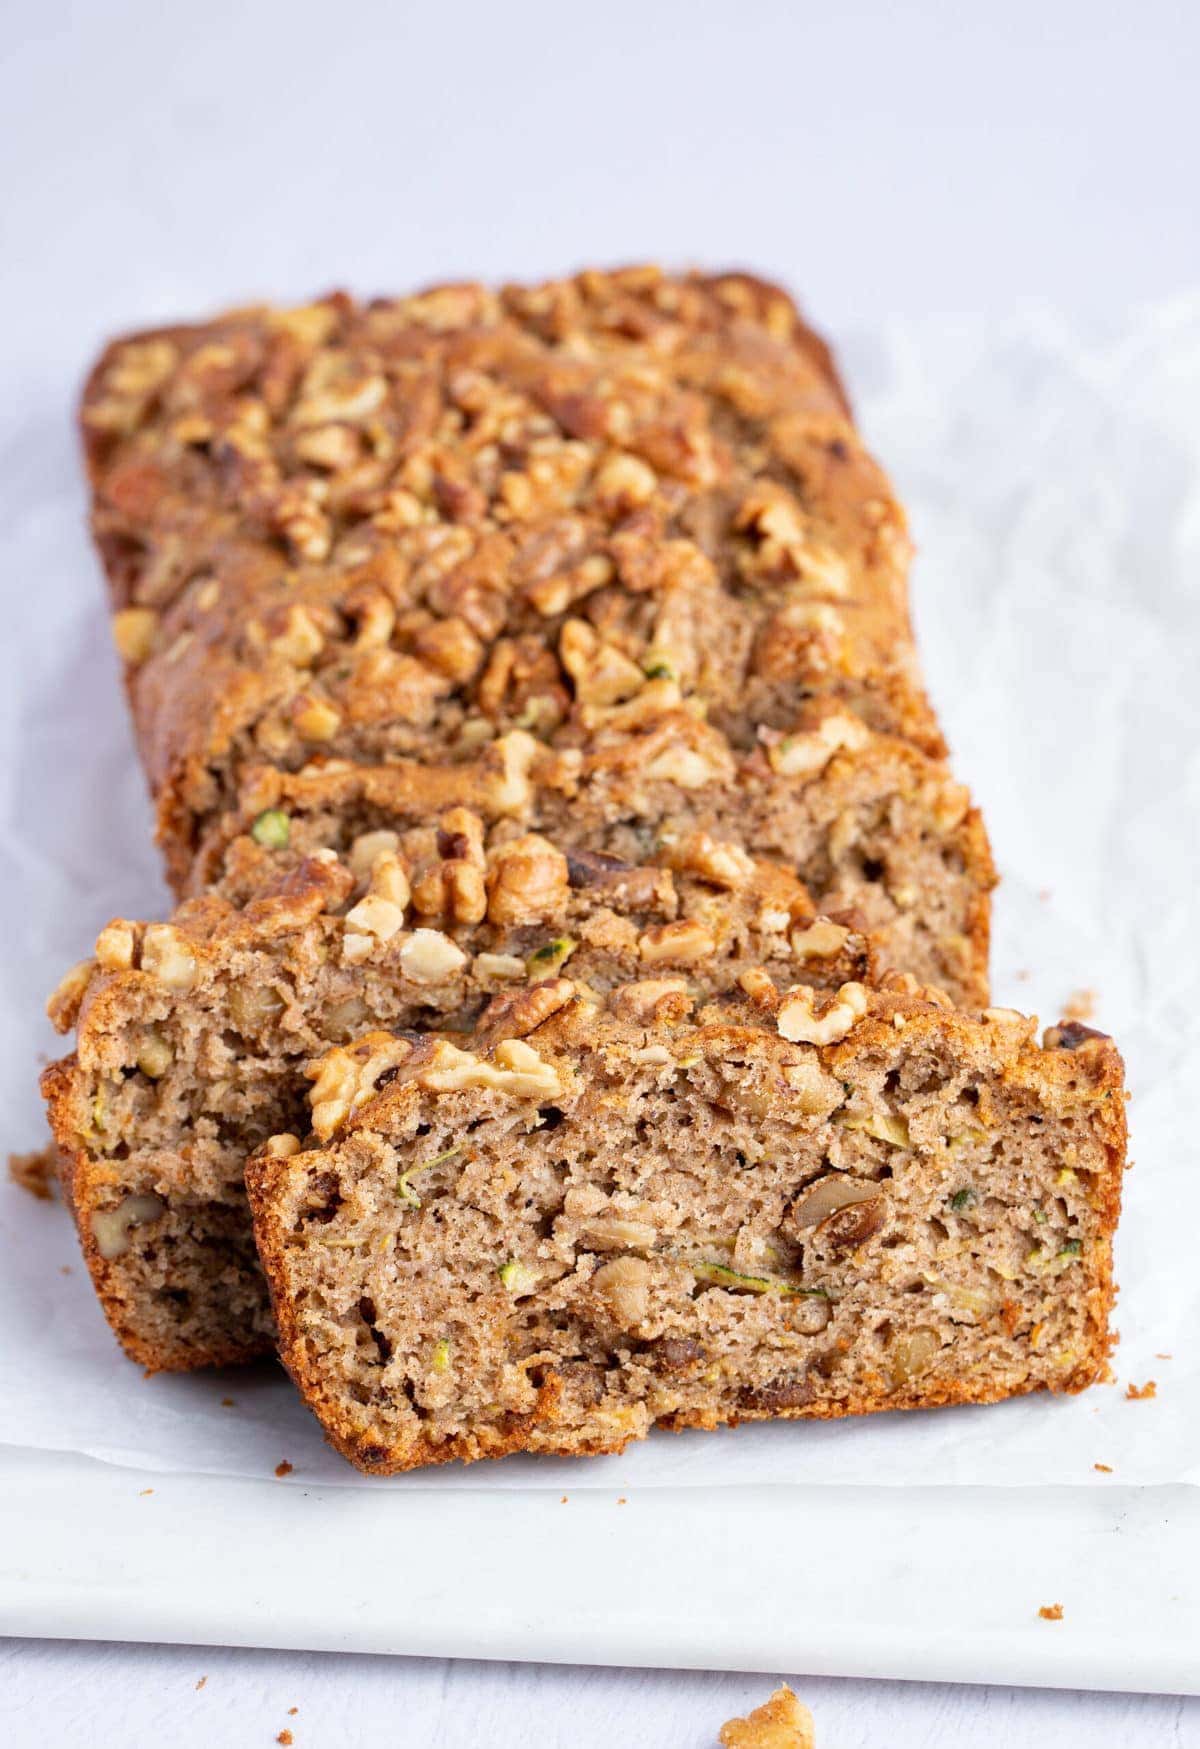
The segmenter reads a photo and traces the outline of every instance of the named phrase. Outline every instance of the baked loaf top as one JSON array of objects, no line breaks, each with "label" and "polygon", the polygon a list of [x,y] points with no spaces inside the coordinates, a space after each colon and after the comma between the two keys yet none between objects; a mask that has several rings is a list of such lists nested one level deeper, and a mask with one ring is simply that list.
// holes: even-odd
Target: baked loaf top
[{"label": "baked loaf top", "polygon": [[1031,1389],[1079,1390],[1105,1372],[1112,1291],[1110,1241],[1117,1217],[1125,1139],[1121,1061],[1110,1041],[1081,1027],[1053,1028],[1039,1047],[1032,1022],[1006,1009],[968,1018],[903,979],[826,991],[779,987],[762,971],[743,976],[744,999],[665,1009],[659,990],[634,982],[597,1006],[561,979],[545,987],[541,1016],[488,1015],[472,1040],[373,1033],[313,1064],[312,1134],[274,1137],[247,1168],[258,1243],[273,1294],[283,1358],[334,1444],[363,1469],[382,1471],[521,1451],[615,1451],[657,1422],[679,1427],[777,1415],[825,1416],[953,1402],[986,1402]]},{"label": "baked loaf top", "polygon": [[92,373],[81,410],[94,497],[94,533],[108,572],[139,732],[173,879],[183,885],[198,834],[238,791],[243,768],[261,761],[293,772],[317,758],[454,760],[516,726],[560,747],[585,748],[615,711],[648,717],[686,700],[738,751],[778,746],[807,700],[825,700],[937,757],[944,749],[916,674],[905,590],[909,546],[902,513],[882,472],[862,447],[827,352],[779,290],[740,274],[675,278],[642,267],[495,292],[469,284],[360,305],[340,294],[296,310],[250,309],[113,343]]}]

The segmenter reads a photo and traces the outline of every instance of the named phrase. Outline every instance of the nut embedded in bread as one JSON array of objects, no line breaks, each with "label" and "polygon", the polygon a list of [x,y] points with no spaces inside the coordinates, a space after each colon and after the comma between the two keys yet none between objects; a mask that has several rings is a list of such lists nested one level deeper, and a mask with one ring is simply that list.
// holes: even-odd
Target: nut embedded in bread
[{"label": "nut embedded in bread", "polygon": [[575,995],[524,1037],[402,1039],[375,1033],[314,1067],[313,1135],[279,1137],[252,1161],[247,1180],[286,1365],[335,1446],[361,1468],[379,1473],[521,1451],[575,1454],[617,1451],[651,1429],[991,1401],[1038,1389],[1077,1391],[1104,1374],[1125,1129],[1120,1057],[1107,1039],[1039,1048],[1031,1022],[999,1009],[972,1020],[899,980],[881,990],[787,991],[751,972],[746,997],[664,1017],[635,983],[600,1003]]}]

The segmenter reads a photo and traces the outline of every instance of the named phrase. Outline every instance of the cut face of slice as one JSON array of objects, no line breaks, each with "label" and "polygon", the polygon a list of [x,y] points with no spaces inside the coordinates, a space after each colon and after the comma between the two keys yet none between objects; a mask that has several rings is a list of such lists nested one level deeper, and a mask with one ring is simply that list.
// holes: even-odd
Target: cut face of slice
[{"label": "cut face of slice", "polygon": [[706,1427],[760,1417],[831,1416],[1080,1389],[1104,1373],[1124,1132],[1120,1058],[1106,1039],[1038,1047],[1031,1022],[1001,1010],[971,1021],[907,986],[778,992],[767,976],[743,979],[752,998],[663,1017],[656,992],[633,984],[598,1005],[563,989],[557,1010],[519,1038],[494,1015],[472,1039],[369,1037],[315,1066],[313,1135],[275,1137],[252,1162],[247,1180],[286,1365],[335,1446],[363,1469],[381,1472],[520,1451],[572,1454],[616,1451],[657,1424]]},{"label": "cut face of slice", "polygon": [[459,806],[426,825],[358,837],[341,860],[330,850],[296,861],[286,849],[287,817],[267,810],[231,857],[223,889],[182,905],[168,925],[115,920],[100,934],[96,959],[70,973],[51,1009],[61,1030],[77,1027],[76,1052],[46,1073],[44,1087],[84,1250],[105,1310],[127,1351],[143,1365],[171,1369],[239,1361],[270,1348],[273,1337],[266,1291],[254,1250],[243,1182],[245,1157],[273,1133],[307,1127],[305,1064],[368,1028],[469,1027],[488,1003],[528,1026],[544,1012],[550,980],[563,970],[599,993],[638,977],[654,977],[665,1005],[733,986],[743,971],[758,965],[820,985],[871,975],[873,948],[853,919],[818,918],[805,888],[785,870],[699,832],[680,838],[652,864],[557,848],[539,835],[489,832],[480,816]]}]

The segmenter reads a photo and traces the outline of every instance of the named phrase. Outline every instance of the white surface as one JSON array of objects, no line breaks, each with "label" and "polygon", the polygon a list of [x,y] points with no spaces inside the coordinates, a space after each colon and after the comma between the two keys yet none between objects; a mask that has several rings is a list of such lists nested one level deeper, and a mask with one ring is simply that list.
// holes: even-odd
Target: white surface
[{"label": "white surface", "polygon": [[[5,1453],[0,1464],[0,1631],[338,1650],[753,1669],[802,1663],[807,1672],[1200,1693],[1200,1491],[1192,1489],[1034,1490],[713,1487],[709,1488],[501,1492],[486,1479],[433,1503],[430,1497],[188,1476]],[[1046,1623],[1038,1609],[1061,1603],[1063,1623]]]},{"label": "white surface", "polygon": [[[1127,412],[1106,410],[1131,366],[1127,303],[1200,284],[1194,216],[1196,14],[1179,5],[1033,7],[742,6],[736,22],[694,5],[456,9],[385,7],[285,7],[62,7],[8,0],[0,118],[16,146],[3,194],[1,534],[9,601],[0,729],[11,755],[0,769],[3,879],[17,896],[4,985],[19,1021],[1,1040],[11,1146],[35,1140],[28,1022],[67,929],[79,952],[106,916],[161,903],[81,519],[68,412],[87,355],[109,329],[263,292],[294,293],[340,280],[367,291],[460,271],[523,272],[643,254],[747,261],[793,280],[819,318],[841,330],[865,427],[907,494],[922,551],[917,598],[926,660],[963,772],[982,796],[1008,881],[999,908],[998,997],[1051,1010],[1073,987],[1092,984],[1131,1061],[1137,1158],[1122,1241],[1121,1378],[1159,1377],[1157,1403],[1104,1405],[1128,1473],[1179,1473],[1184,1405],[1195,1396],[1194,1350],[1168,1330],[1185,1319],[1189,1174],[1194,1175],[1193,952],[1189,920],[1170,907],[1181,868],[1195,867],[1197,741],[1177,709],[1194,688],[1198,519],[1183,503],[1195,437],[1195,305],[1176,304],[1177,350],[1146,372]],[[573,1689],[563,1675],[460,1673],[440,1715],[416,1712],[407,1741],[475,1742],[499,1691],[522,1700],[502,1718],[540,1741],[608,1742],[601,1710],[573,1730]],[[985,1731],[994,1703],[950,1691],[897,1703],[866,1687],[833,1718],[828,1741],[867,1741],[873,1721],[906,1742],[1022,1740]],[[66,1393],[109,1361],[76,1275],[38,1333],[74,1359]],[[55,1741],[42,1722],[96,1663],[67,1649],[19,1656],[36,1726],[13,1741]],[[104,1669],[139,1679],[132,1713],[88,1718],[95,1742],[147,1741],[155,1725],[153,1655],[104,1653]],[[311,1679],[329,1705],[323,1742],[351,1742],[363,1665],[311,1660]],[[891,311],[1010,310],[1028,293],[1056,302],[1070,321],[928,322],[885,330]],[[707,1699],[699,1679],[603,1677],[584,1687],[620,1706],[644,1695]],[[6,1201],[0,1219],[23,1248],[67,1244],[55,1214]],[[1130,1743],[1152,1741],[1169,1711],[1081,1711]],[[1097,799],[1092,832],[1065,831],[1064,796],[1077,783]],[[1120,900],[1136,882],[1156,926],[1131,939]],[[1000,1703],[1024,1723],[1075,1716],[1017,1696]],[[228,1681],[244,1697],[266,1662],[231,1661]],[[1042,939],[1040,888],[1055,893],[1057,951]],[[662,1706],[646,1742],[686,1740]],[[429,1695],[425,1667],[402,1666],[401,1691]],[[1114,826],[1113,788],[1137,786],[1136,804]],[[998,727],[1014,731],[1005,765],[987,756]],[[731,1707],[686,1711],[706,1733]],[[346,1489],[336,1497],[361,1514],[372,1497]],[[31,1442],[10,1411],[0,1436]],[[1036,942],[1038,980],[1017,984]],[[1052,490],[1029,494],[1035,468]]]}]

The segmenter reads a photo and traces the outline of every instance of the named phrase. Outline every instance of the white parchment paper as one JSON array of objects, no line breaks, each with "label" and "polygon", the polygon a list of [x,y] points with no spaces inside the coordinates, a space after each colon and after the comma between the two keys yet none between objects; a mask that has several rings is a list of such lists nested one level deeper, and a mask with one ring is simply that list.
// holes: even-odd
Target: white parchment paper
[{"label": "white parchment paper", "polygon": [[[1003,878],[996,908],[994,1000],[1053,1018],[1076,990],[1096,991],[1096,1022],[1116,1035],[1129,1064],[1133,1160],[1118,1247],[1117,1383],[1078,1397],[821,1425],[762,1425],[714,1435],[658,1435],[620,1457],[581,1464],[523,1459],[368,1483],[330,1453],[277,1368],[148,1380],[119,1353],[92,1297],[65,1211],[0,1186],[0,1444],[156,1469],[264,1476],[287,1458],[289,1481],[406,1488],[597,1488],[764,1483],[1067,1485],[1200,1481],[1200,954],[1192,911],[1200,869],[1200,297],[1142,311],[1123,333],[1085,340],[1045,313],[1027,312],[1003,326],[939,322],[844,338],[843,354],[863,427],[906,497],[919,549],[914,595],[925,668],[962,776],[983,804]],[[59,1047],[41,1013],[44,996],[111,915],[158,915],[166,906],[84,519],[67,376],[27,382],[17,404],[0,408],[0,534],[6,607],[0,650],[0,1113],[0,1148],[33,1149],[43,1138],[36,1070]],[[1124,1387],[1154,1378],[1155,1399],[1128,1401]]]}]

